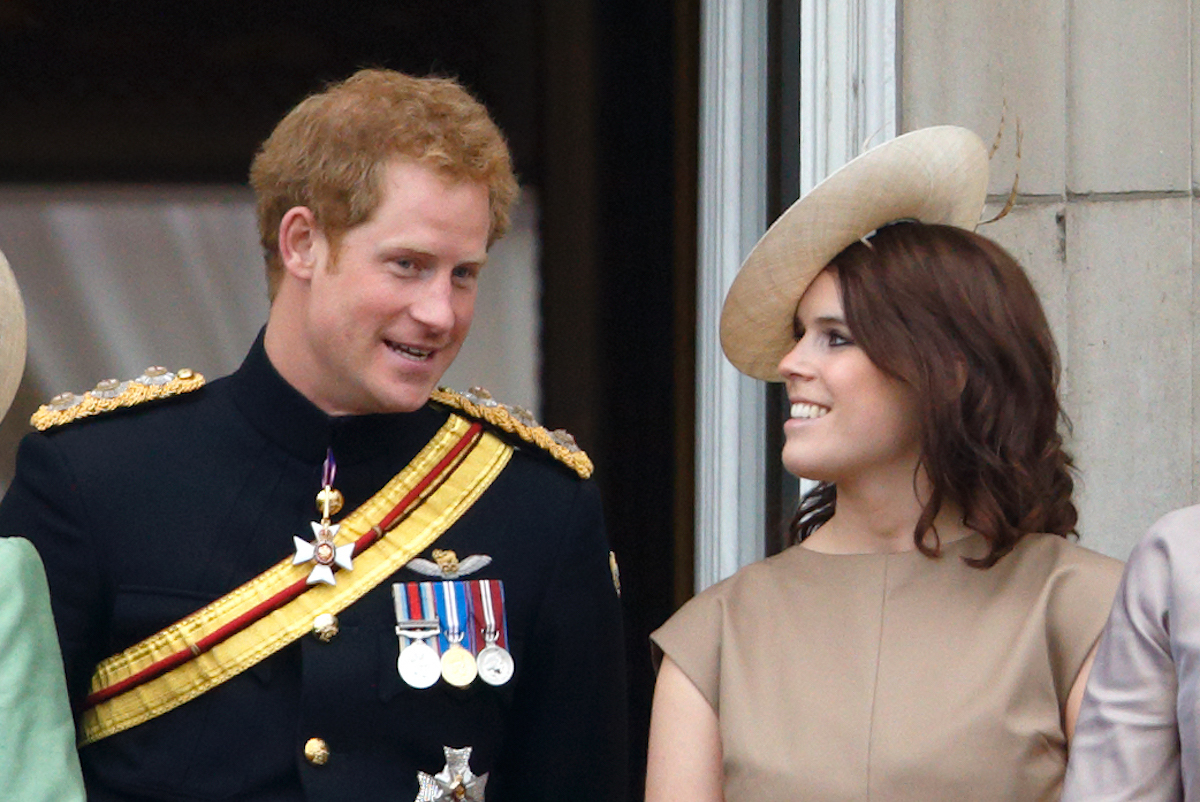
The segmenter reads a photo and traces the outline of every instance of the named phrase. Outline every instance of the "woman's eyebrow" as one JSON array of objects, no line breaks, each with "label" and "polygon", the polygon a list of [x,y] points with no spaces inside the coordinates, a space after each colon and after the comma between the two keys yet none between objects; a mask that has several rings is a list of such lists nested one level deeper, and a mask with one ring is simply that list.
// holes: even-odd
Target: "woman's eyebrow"
[{"label": "woman's eyebrow", "polygon": [[821,324],[828,325],[832,324],[839,325],[845,325],[845,321],[844,317],[835,315],[824,315],[816,318],[813,322],[817,324]]}]

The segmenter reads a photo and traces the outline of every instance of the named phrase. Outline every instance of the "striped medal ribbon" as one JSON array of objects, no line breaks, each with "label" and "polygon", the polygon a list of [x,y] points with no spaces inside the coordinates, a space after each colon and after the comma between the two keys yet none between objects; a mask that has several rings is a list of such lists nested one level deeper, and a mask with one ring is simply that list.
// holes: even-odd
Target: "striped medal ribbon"
[{"label": "striped medal ribbon", "polygon": [[505,684],[512,678],[514,671],[514,660],[508,649],[507,625],[504,604],[504,592],[502,580],[484,580],[473,581],[471,588],[477,635],[485,644],[476,657],[480,678],[490,685],[497,686]]},{"label": "striped medal ribbon", "polygon": [[419,583],[395,583],[392,587],[400,650],[397,662],[397,668],[400,676],[411,687],[422,689],[430,687],[436,683],[441,675],[440,652],[428,643],[428,638],[438,638],[442,629],[433,604],[426,605]]},{"label": "striped medal ribbon", "polygon": [[[475,679],[478,673],[475,658],[470,648],[471,644],[467,622],[469,612],[465,582],[444,581],[439,583],[423,583],[433,585],[439,585],[437,597],[439,617],[443,623],[443,636],[448,643],[442,652],[441,663],[441,675],[449,684],[462,688],[469,686]],[[466,647],[462,644],[466,639]]]}]

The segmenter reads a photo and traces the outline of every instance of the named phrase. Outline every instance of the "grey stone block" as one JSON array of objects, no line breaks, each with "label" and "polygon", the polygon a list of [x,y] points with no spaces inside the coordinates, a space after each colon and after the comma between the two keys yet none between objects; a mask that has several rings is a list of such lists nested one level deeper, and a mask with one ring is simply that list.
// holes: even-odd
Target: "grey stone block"
[{"label": "grey stone block", "polygon": [[1068,85],[1069,123],[1067,186],[1074,193],[1155,192],[1189,189],[1191,173],[1191,20],[1189,0],[1072,0],[1070,11],[1070,51]]},{"label": "grey stone block", "polygon": [[1069,331],[1067,407],[1075,426],[1072,444],[1083,481],[1078,495],[1083,543],[1123,559],[1144,530],[1165,511],[1191,503],[1193,488],[1193,447],[1196,418],[1192,403],[1193,339],[1192,202],[1188,199],[1148,199],[1111,202],[1074,202],[1067,206],[1066,235]]}]

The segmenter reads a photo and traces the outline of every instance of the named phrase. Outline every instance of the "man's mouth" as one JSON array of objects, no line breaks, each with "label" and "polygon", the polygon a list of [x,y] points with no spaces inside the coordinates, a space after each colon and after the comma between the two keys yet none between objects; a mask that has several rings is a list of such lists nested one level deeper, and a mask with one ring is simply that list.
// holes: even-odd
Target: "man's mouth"
[{"label": "man's mouth", "polygon": [[396,343],[391,341],[385,341],[387,345],[392,351],[415,361],[426,361],[430,359],[435,352],[435,349],[421,348],[409,345]]},{"label": "man's mouth", "polygon": [[790,413],[791,418],[808,419],[814,419],[822,417],[829,411],[828,408],[816,404],[800,402],[791,404]]}]

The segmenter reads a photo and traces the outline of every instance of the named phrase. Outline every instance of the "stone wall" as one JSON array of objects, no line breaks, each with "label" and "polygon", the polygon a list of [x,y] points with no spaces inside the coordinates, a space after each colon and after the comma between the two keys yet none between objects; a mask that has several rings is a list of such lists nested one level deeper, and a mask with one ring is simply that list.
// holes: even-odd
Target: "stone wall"
[{"label": "stone wall", "polygon": [[[1146,527],[1169,509],[1200,502],[1200,422],[1196,402],[1200,376],[1194,248],[1197,212],[1194,187],[1200,158],[1193,144],[1200,60],[1190,0],[911,0],[902,4],[900,28],[901,131],[944,122],[966,125],[991,142],[1005,117],[1004,132],[993,160],[991,212],[1003,203],[1019,170],[1018,204],[1007,217],[980,230],[1008,248],[1028,270],[1042,297],[1059,345],[1064,367],[1064,401],[1074,426],[1071,444],[1080,472],[1081,542],[1123,559]],[[1022,154],[1016,159],[1015,120],[1023,130]]]}]

